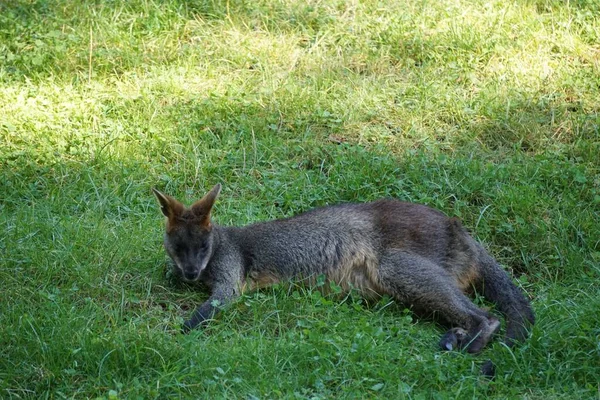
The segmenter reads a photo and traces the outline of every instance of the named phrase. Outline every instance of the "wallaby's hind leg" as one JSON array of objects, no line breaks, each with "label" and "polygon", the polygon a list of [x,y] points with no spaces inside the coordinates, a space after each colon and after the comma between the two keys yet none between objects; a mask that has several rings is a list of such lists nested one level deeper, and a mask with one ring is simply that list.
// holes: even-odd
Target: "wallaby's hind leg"
[{"label": "wallaby's hind leg", "polygon": [[424,258],[409,252],[396,250],[390,250],[381,258],[379,272],[380,285],[387,293],[403,303],[425,312],[436,314],[454,327],[441,338],[440,345],[444,350],[451,350],[455,348],[466,348],[468,352],[475,353],[481,351],[490,340],[492,336],[499,328],[500,324],[498,320],[485,311],[479,308],[457,287],[449,273],[442,267]]}]

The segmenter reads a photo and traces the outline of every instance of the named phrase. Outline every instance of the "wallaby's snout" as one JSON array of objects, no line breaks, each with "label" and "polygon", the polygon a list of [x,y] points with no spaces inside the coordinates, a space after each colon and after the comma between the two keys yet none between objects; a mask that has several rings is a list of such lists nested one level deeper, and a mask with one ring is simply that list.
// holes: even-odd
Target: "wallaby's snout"
[{"label": "wallaby's snout", "polygon": [[200,270],[194,267],[192,268],[185,268],[183,273],[183,277],[186,281],[191,282],[197,281],[200,276]]},{"label": "wallaby's snout", "polygon": [[[167,237],[165,241],[165,247],[168,253],[171,257],[173,261],[172,267],[176,275],[177,275],[187,282],[193,282],[198,281],[210,258],[209,250],[211,247],[210,243],[206,243],[201,249],[191,248],[182,244],[177,240],[176,235],[172,235],[171,237]],[[209,241],[209,239],[204,239]]]}]

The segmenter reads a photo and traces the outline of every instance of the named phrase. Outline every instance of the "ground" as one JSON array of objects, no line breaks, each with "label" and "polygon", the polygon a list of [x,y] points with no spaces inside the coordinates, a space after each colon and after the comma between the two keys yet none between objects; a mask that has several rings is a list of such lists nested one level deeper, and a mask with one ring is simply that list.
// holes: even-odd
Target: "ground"
[{"label": "ground", "polygon": [[[0,3],[0,398],[17,398],[364,398],[449,399],[460,398],[597,399],[600,371],[600,46],[600,6],[591,0],[446,1],[147,0],[118,1],[18,0]],[[184,336],[179,333],[182,320],[207,297],[204,292],[172,281],[161,242],[163,219],[150,188],[154,187],[190,203],[219,181],[224,187],[213,214],[216,223],[239,225],[286,216],[321,205],[390,197],[427,204],[458,218],[491,251],[531,299],[539,320],[528,343],[511,350],[498,341],[479,356],[437,350],[437,342],[443,330],[430,321],[417,321],[407,309],[386,299],[368,305],[356,297],[322,296],[319,291],[286,284],[246,295],[203,330]],[[487,358],[495,361],[498,373],[494,382],[483,382],[477,370]]]}]

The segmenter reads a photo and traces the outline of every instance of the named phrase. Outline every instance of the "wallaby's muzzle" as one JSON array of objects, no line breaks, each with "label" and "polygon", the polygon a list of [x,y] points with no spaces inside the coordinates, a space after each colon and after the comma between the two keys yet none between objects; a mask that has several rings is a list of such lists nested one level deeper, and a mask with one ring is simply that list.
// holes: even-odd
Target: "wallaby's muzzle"
[{"label": "wallaby's muzzle", "polygon": [[200,271],[195,269],[193,270],[186,269],[183,274],[183,278],[187,281],[193,282],[194,281],[198,280],[198,279],[200,275]]}]

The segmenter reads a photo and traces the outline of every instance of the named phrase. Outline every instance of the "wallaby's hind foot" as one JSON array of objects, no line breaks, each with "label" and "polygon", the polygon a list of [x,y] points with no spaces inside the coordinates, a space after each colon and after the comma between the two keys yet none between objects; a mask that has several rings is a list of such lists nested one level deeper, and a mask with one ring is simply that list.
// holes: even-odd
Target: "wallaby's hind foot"
[{"label": "wallaby's hind foot", "polygon": [[447,351],[451,351],[455,349],[459,349],[463,344],[467,342],[468,332],[461,328],[452,328],[443,335],[439,343],[441,349]]},{"label": "wallaby's hind foot", "polygon": [[479,353],[491,339],[494,334],[500,329],[500,323],[498,319],[492,317],[486,320],[485,320],[477,327],[469,332],[461,328],[452,328],[443,335],[439,343],[441,349],[444,350],[450,351],[454,349],[465,349],[470,353]]}]

